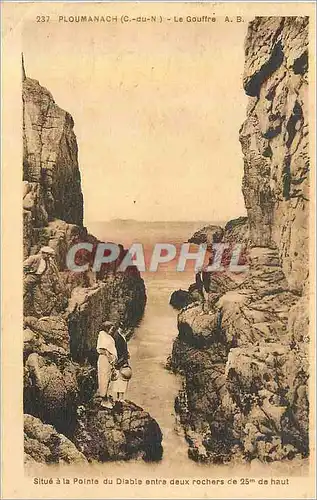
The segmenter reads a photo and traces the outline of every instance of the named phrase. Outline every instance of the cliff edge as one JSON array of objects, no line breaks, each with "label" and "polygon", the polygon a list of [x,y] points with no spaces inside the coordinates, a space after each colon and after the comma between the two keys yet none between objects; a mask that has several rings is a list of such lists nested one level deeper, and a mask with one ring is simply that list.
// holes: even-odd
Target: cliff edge
[{"label": "cliff edge", "polygon": [[[115,271],[125,254],[124,248],[115,263],[103,266],[97,275],[90,268],[84,273],[74,273],[66,267],[66,254],[73,244],[84,241],[97,245],[98,241],[83,225],[83,200],[77,154],[78,148],[73,128],[74,122],[70,114],[58,107],[49,91],[23,73],[23,234],[24,259],[37,253],[43,245],[55,250],[55,262],[47,270],[24,301],[24,381],[25,449],[27,463],[83,463],[93,460],[99,461],[130,458],[159,459],[162,453],[161,442],[162,436],[158,424],[147,412],[130,402],[112,411],[101,409],[96,395],[96,341],[102,322],[108,320],[123,324],[128,335],[142,318],[146,300],[145,285],[137,269],[132,266],[122,273]],[[96,443],[96,450],[88,446],[92,442]]]}]

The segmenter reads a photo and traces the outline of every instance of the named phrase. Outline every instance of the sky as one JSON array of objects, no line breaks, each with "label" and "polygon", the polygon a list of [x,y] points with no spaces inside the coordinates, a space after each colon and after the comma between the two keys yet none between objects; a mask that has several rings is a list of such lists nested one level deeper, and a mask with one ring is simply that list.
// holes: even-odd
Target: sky
[{"label": "sky", "polygon": [[246,116],[247,99],[242,88],[242,77],[244,61],[244,45],[247,23],[224,23],[223,18],[214,23],[110,24],[24,23],[23,48],[27,76],[37,80],[52,93],[56,103],[72,115],[75,123],[74,129],[78,142],[84,204],[85,223],[116,218],[144,220],[226,220],[245,214],[241,185],[243,170],[243,159],[238,136],[240,127]]}]

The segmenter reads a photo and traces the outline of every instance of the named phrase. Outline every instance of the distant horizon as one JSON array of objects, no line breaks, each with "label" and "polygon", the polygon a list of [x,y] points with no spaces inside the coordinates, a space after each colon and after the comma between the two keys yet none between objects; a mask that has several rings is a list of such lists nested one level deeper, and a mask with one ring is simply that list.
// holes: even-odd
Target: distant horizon
[{"label": "distant horizon", "polygon": [[94,235],[102,241],[120,242],[125,248],[129,248],[133,243],[143,244],[147,249],[159,242],[164,243],[181,244],[186,242],[198,231],[210,226],[210,225],[225,228],[227,221],[193,220],[188,221],[184,220],[180,221],[175,220],[171,221],[151,221],[131,219],[123,219],[115,218],[115,219],[103,221],[90,221],[85,225],[89,233]]},{"label": "distant horizon", "polygon": [[148,220],[144,219],[122,218],[118,217],[116,218],[100,220],[91,220],[86,222],[85,224],[94,224],[113,223],[120,222],[127,223],[131,222],[138,223],[157,224],[164,223],[171,223],[171,224],[175,223],[188,224],[186,223],[195,224],[199,224],[201,223],[211,225],[219,225],[225,223],[225,224],[229,221],[240,217],[244,217],[246,215],[242,215],[237,217],[233,217],[232,219],[225,220],[212,220],[200,219],[192,220],[188,219],[176,220],[178,219],[172,220]]}]

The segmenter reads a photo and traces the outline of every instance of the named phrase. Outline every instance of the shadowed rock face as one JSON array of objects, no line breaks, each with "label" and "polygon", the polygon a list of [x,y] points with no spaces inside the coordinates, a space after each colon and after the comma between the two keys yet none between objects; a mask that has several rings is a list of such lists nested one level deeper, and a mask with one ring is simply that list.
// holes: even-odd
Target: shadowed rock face
[{"label": "shadowed rock face", "polygon": [[308,64],[308,18],[299,17],[276,18],[257,18],[250,23],[246,43],[246,60],[244,76],[244,85],[246,92],[250,96],[247,117],[240,131],[240,140],[244,157],[243,192],[249,220],[251,243],[257,246],[277,247],[282,268],[291,289],[301,293],[308,275],[309,174],[307,78]]},{"label": "shadowed rock face", "polygon": [[225,273],[212,275],[213,290],[203,303],[201,299],[183,308],[178,317],[179,335],[174,344],[169,366],[183,375],[183,389],[175,401],[189,446],[189,456],[195,460],[209,462],[228,462],[235,459],[246,461],[257,459],[267,462],[308,456],[309,450],[308,346],[309,341],[308,248],[308,173],[307,76],[308,20],[304,18],[256,18],[249,26],[245,48],[246,57],[244,79],[245,91],[250,97],[246,120],[239,133],[244,157],[243,191],[248,217],[230,221],[225,227],[222,241],[246,243],[248,252],[249,273],[232,280]]},{"label": "shadowed rock face", "polygon": [[208,249],[213,243],[217,243],[221,241],[224,233],[223,228],[214,225],[210,225],[206,226],[200,230],[196,231],[192,237],[188,239],[188,243],[201,244],[206,244]]},{"label": "shadowed rock face", "polygon": [[173,292],[170,299],[170,305],[175,308],[175,309],[180,310],[187,306],[191,303],[193,302],[192,296],[191,296],[190,292],[180,289]]},{"label": "shadowed rock face", "polygon": [[114,411],[100,408],[100,402],[97,398],[86,405],[78,408],[79,417],[76,429],[74,435],[74,442],[76,445],[90,461],[95,460],[103,462],[110,460],[125,460],[133,458],[141,458],[147,461],[159,461],[162,457],[162,448],[161,444],[162,436],[160,429],[156,421],[147,413],[141,408],[131,402],[126,402],[118,403]]},{"label": "shadowed rock face", "polygon": [[117,324],[121,322],[125,325],[126,329],[136,326],[142,317],[146,300],[145,289],[143,281],[134,276],[125,275],[124,272],[110,275],[96,286],[90,288],[84,287],[78,287],[74,288],[69,302],[68,327],[70,335],[70,350],[72,358],[76,361],[82,362],[86,359],[93,361],[96,356],[96,350],[97,336],[102,322],[107,319]]},{"label": "shadowed rock face", "polygon": [[[265,248],[253,248],[250,256],[251,264],[249,274],[245,281],[225,293],[210,307],[208,303],[190,306],[181,311],[178,318],[179,335],[174,343],[170,368],[183,374],[185,398],[178,397],[177,407],[189,446],[189,457],[200,461],[227,462],[238,455],[242,460],[258,459],[269,461],[308,455],[308,417],[309,413],[308,390],[308,323],[307,298],[296,295],[287,289],[287,283],[280,266],[276,266],[277,250],[274,259],[270,248],[267,253],[267,260],[263,261]],[[262,261],[262,273],[259,268],[259,253]]]},{"label": "shadowed rock face", "polygon": [[75,446],[72,442],[63,435],[57,433],[53,426],[41,423],[41,420],[31,415],[26,414],[24,417],[24,436],[25,458],[26,464],[31,465],[36,463],[59,464],[74,464],[83,465],[88,463],[85,457]]},{"label": "shadowed rock face", "polygon": [[[24,181],[23,206],[23,230],[24,258],[37,253],[42,246],[47,245],[55,250],[55,263],[50,265],[33,291],[26,296],[24,303],[24,397],[26,462],[31,463],[87,463],[86,457],[73,445],[74,431],[78,432],[78,406],[91,405],[96,391],[96,349],[97,334],[105,320],[122,323],[127,335],[131,334],[143,315],[146,299],[144,282],[136,268],[129,268],[123,273],[115,273],[118,262],[104,268],[96,275],[91,268],[91,261],[87,273],[77,273],[67,270],[66,255],[71,246],[79,242],[90,242],[94,247],[100,242],[82,226],[83,204],[77,155],[77,144],[73,129],[73,118],[56,105],[51,94],[36,81],[23,77],[23,177]],[[103,413],[98,422],[98,436],[102,434],[106,443],[102,457],[94,453],[94,460],[112,460],[118,458],[117,447],[117,436],[124,436],[124,445],[120,449],[120,458],[140,457],[151,460],[159,456],[162,437],[157,423],[145,412],[131,403],[126,403],[123,414],[121,409],[110,414]],[[93,453],[90,448],[84,446],[83,450],[89,460]],[[151,439],[155,445],[155,452],[149,449]],[[95,444],[97,438],[88,427]],[[79,442],[84,445],[84,433]]]},{"label": "shadowed rock face", "polygon": [[235,244],[236,243],[245,243],[245,244],[249,243],[249,226],[247,217],[238,217],[238,218],[231,220],[225,225],[224,232],[223,241],[226,242]]},{"label": "shadowed rock face", "polygon": [[51,93],[41,86],[38,81],[26,77],[23,81],[23,134],[24,144],[23,167],[23,179],[27,182],[39,185],[38,189],[42,195],[48,219],[56,218],[82,226],[83,216],[83,203],[79,170],[77,156],[77,142],[73,129],[74,123],[70,114],[58,107],[55,103]]}]

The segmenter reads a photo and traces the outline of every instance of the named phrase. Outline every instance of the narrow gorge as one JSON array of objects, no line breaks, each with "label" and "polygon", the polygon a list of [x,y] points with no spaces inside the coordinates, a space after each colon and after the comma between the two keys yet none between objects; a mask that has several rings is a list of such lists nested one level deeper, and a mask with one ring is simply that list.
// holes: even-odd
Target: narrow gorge
[{"label": "narrow gorge", "polygon": [[203,305],[194,284],[186,291],[175,291],[170,302],[181,310],[178,316],[178,333],[168,365],[174,372],[182,373],[183,387],[175,402],[184,429],[191,459],[202,462],[227,463],[234,459],[246,462],[256,459],[265,462],[307,457],[309,453],[309,395],[308,390],[309,368],[309,159],[308,136],[308,17],[260,17],[249,23],[245,47],[244,89],[249,98],[247,117],[240,129],[240,139],[244,160],[242,188],[248,217],[229,221],[225,227],[206,227],[194,234],[189,241],[197,244],[217,242],[245,244],[249,272],[234,276],[228,272],[216,273],[211,276],[212,289]]},{"label": "narrow gorge", "polygon": [[[247,213],[220,226],[213,221],[185,237],[194,245],[205,243],[211,253],[213,243],[225,243],[230,250],[238,243],[245,248],[241,262],[247,266],[247,272],[233,273],[229,269],[211,274],[209,291],[204,296],[194,282],[195,276],[164,268],[161,275],[142,273],[132,264],[123,272],[117,269],[128,251],[120,244],[120,254],[114,262],[103,264],[99,272],[92,271],[92,260],[80,253],[79,261],[88,263],[88,270],[79,273],[72,271],[65,265],[69,248],[80,242],[91,243],[95,249],[100,241],[113,241],[105,224],[97,238],[84,225],[84,204],[73,117],[56,104],[50,92],[23,72],[23,249],[24,260],[48,245],[55,253],[55,264],[44,273],[33,294],[24,301],[23,334],[24,398],[24,440],[25,462],[30,467],[40,464],[81,464],[116,461],[161,462],[163,454],[172,456],[176,473],[182,473],[184,462],[195,471],[203,464],[248,463],[255,459],[266,462],[307,458],[309,454],[309,167],[308,127],[308,17],[259,17],[249,23],[245,43],[244,90],[248,98],[246,118],[238,132],[245,165],[241,187]],[[110,411],[101,408],[97,393],[97,337],[104,320],[123,325],[126,337],[130,340],[133,375],[130,393],[133,399]],[[146,249],[159,240],[183,244],[183,226],[173,241],[173,228],[179,229],[181,222],[143,221],[132,221],[131,228],[140,223],[140,234],[148,236]],[[212,174],[210,186],[201,188],[201,198],[212,195]],[[156,225],[172,239],[159,239]],[[123,230],[128,232],[129,222],[124,221]],[[140,235],[131,234],[132,242]]]}]

